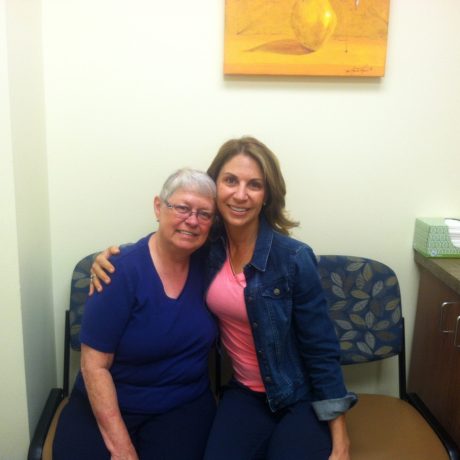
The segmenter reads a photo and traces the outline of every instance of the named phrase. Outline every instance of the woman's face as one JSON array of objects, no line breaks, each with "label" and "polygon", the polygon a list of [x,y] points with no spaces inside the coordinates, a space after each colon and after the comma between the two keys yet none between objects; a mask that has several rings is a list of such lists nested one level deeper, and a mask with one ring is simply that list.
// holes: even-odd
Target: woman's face
[{"label": "woman's face", "polygon": [[262,171],[257,161],[251,157],[244,154],[238,154],[224,164],[220,171],[216,181],[217,187],[217,207],[223,219],[226,226],[233,227],[247,228],[253,225],[256,230],[258,223],[258,219],[265,199],[266,191],[265,182]]},{"label": "woman's face", "polygon": [[215,203],[212,198],[193,191],[182,189],[178,189],[170,196],[166,202],[155,196],[154,205],[155,213],[159,222],[158,234],[163,244],[165,243],[175,250],[179,249],[191,253],[203,245],[207,238],[214,218],[206,220],[206,216],[213,216],[215,212]]}]

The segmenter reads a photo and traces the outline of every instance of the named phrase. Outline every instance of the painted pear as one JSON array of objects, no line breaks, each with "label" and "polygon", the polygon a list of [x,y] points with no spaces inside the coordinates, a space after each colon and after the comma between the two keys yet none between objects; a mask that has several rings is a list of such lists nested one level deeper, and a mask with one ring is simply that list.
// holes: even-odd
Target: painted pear
[{"label": "painted pear", "polygon": [[315,51],[322,47],[333,33],[337,23],[337,16],[329,0],[297,0],[293,7],[291,15],[291,24],[297,39],[304,47],[310,50]]}]

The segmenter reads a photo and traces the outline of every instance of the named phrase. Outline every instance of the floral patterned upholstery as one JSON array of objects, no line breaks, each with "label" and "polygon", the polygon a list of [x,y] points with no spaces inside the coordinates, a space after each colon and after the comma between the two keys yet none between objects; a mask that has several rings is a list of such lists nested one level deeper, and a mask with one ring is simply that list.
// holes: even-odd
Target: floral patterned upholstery
[{"label": "floral patterned upholstery", "polygon": [[[348,364],[383,359],[398,354],[402,345],[402,320],[399,285],[395,273],[387,266],[374,260],[348,256],[324,255],[318,257],[318,269],[330,310],[330,315],[334,322],[342,353],[342,364]],[[93,259],[97,253],[85,257],[77,263],[72,274],[70,302],[70,324],[71,346],[73,350],[80,350],[79,332],[86,299],[88,295],[90,270]]]},{"label": "floral patterned upholstery", "polygon": [[72,349],[78,351],[80,350],[80,342],[79,337],[81,324],[85,303],[88,296],[89,288],[89,282],[90,270],[93,260],[97,253],[95,253],[85,257],[77,263],[73,271],[71,282],[70,303],[69,312],[70,328],[70,344]]},{"label": "floral patterned upholstery", "polygon": [[339,338],[342,356],[342,364],[349,364],[380,360],[397,354],[401,351],[403,344],[402,336],[403,330],[399,284],[396,276],[392,269],[382,263],[369,259],[349,256],[323,255],[318,257],[318,269],[338,338]]}]

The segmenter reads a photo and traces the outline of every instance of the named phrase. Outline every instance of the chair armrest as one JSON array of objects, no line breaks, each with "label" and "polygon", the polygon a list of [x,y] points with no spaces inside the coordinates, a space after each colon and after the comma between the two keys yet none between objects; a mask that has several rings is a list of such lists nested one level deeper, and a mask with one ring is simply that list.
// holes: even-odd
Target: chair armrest
[{"label": "chair armrest", "polygon": [[410,404],[415,407],[418,411],[425,419],[438,436],[445,448],[449,456],[450,460],[460,460],[460,452],[457,445],[450,436],[440,424],[419,396],[415,393],[407,393],[407,399]]},{"label": "chair armrest", "polygon": [[43,448],[50,425],[56,410],[64,397],[62,388],[53,388],[50,392],[42,412],[29,447],[27,460],[41,460],[42,456]]}]

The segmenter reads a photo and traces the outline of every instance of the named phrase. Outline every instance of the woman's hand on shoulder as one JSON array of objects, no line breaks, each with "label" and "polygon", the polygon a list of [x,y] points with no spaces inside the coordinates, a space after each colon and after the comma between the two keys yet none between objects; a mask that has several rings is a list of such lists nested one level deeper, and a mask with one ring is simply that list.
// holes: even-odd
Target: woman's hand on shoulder
[{"label": "woman's hand on shoulder", "polygon": [[90,284],[89,295],[92,295],[95,291],[101,292],[103,289],[103,284],[110,284],[111,279],[107,273],[113,273],[115,270],[114,266],[109,262],[110,257],[120,253],[119,246],[111,246],[98,254],[94,260],[90,270],[91,274],[91,280]]}]

